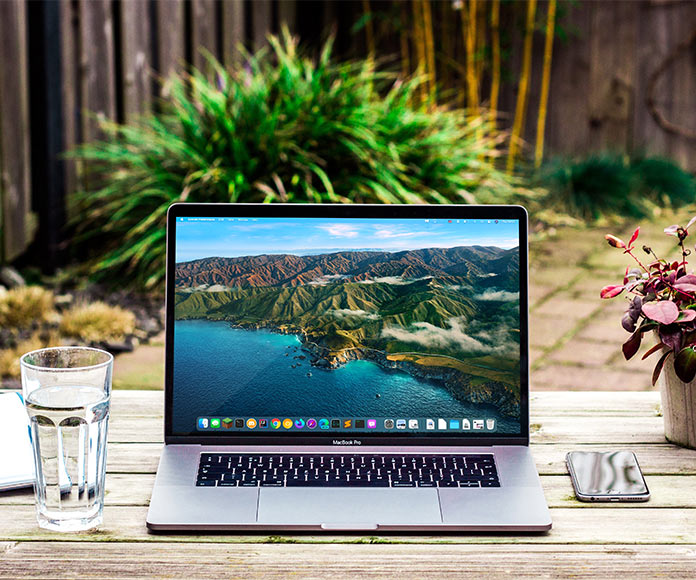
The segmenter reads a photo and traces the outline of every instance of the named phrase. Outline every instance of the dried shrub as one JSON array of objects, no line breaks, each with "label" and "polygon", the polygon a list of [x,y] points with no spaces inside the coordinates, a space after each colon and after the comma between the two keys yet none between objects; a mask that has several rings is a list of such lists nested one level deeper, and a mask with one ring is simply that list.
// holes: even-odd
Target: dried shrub
[{"label": "dried shrub", "polygon": [[100,301],[99,302],[76,304],[63,314],[59,329],[60,333],[65,336],[75,338],[90,343],[101,343],[122,340],[134,331],[136,326],[136,319],[133,313],[118,306],[112,306]]},{"label": "dried shrub", "polygon": [[25,328],[30,327],[35,323],[39,323],[50,319],[54,314],[54,298],[52,293],[39,286],[23,286],[0,292],[0,326],[14,328]]}]

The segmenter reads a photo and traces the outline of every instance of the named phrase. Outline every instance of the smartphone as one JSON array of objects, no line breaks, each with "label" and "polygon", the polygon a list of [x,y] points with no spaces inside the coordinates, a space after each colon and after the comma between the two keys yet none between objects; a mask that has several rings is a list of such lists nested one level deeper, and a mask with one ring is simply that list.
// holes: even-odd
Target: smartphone
[{"label": "smartphone", "polygon": [[631,501],[648,501],[650,497],[648,488],[634,453],[630,451],[592,452],[585,452],[573,451],[566,454],[566,463],[572,481],[576,496],[581,501],[599,501],[608,502]]}]

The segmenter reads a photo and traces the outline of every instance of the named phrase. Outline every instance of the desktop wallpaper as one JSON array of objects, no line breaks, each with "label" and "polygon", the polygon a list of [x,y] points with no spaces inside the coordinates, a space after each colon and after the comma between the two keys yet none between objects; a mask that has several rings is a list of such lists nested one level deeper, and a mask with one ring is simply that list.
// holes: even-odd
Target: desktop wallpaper
[{"label": "desktop wallpaper", "polygon": [[290,418],[294,432],[308,424],[362,430],[368,417],[370,426],[382,432],[396,427],[424,433],[444,417],[447,430],[461,430],[478,418],[481,432],[520,433],[520,404],[519,223],[515,220],[418,220],[283,218],[176,218],[176,237],[173,431],[187,434],[215,420],[218,427],[246,430],[263,427],[282,429],[284,418]]}]

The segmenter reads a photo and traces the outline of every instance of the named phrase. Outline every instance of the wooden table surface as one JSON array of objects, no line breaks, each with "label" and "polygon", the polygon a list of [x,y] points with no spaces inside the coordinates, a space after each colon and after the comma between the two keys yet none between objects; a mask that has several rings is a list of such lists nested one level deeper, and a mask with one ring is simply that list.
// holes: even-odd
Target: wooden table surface
[{"label": "wooden table surface", "polygon": [[[144,522],[162,443],[163,393],[150,391],[115,391],[113,397],[110,428],[104,524],[95,532],[60,534],[38,529],[31,490],[0,493],[0,578],[120,578],[153,577],[195,579],[267,577],[334,578],[379,577],[415,578],[453,576],[525,578],[545,576],[602,578],[643,577],[696,578],[696,451],[679,448],[665,442],[657,392],[546,392],[532,394],[532,447],[553,519],[553,529],[545,535],[506,535],[456,534],[433,536],[395,534],[375,536],[350,535],[150,534]],[[563,460],[567,450],[599,450],[621,448],[635,451],[653,496],[647,504],[584,504],[575,500]]]}]

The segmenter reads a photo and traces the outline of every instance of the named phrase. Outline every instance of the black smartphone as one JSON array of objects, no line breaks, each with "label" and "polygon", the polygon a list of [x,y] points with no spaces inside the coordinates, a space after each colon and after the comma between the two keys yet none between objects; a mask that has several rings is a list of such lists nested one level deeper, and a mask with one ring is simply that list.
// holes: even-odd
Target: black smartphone
[{"label": "black smartphone", "polygon": [[566,463],[572,481],[576,496],[581,501],[599,501],[608,502],[631,501],[649,501],[650,493],[634,453],[630,451],[592,452],[585,452],[573,451],[566,454]]}]

